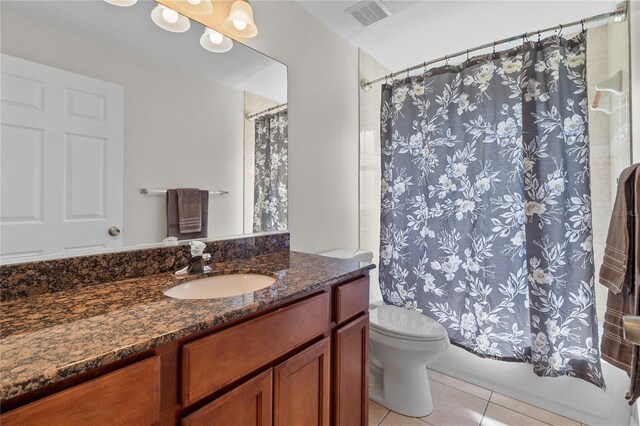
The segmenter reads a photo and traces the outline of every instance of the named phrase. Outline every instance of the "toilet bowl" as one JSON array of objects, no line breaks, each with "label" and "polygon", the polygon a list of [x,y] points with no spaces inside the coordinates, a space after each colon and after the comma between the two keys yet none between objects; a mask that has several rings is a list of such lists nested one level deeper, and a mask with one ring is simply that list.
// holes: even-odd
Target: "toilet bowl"
[{"label": "toilet bowl", "polygon": [[433,412],[433,404],[427,374],[426,366],[442,354],[450,346],[446,330],[440,323],[419,313],[383,303],[370,311],[370,374],[369,395],[371,399],[391,410],[407,416],[422,417]]},{"label": "toilet bowl", "polygon": [[[386,304],[381,300],[370,300],[369,308],[370,318],[370,368],[369,395],[372,400],[395,412],[408,416],[421,417],[428,415],[434,410],[427,374],[426,366],[442,354],[449,346],[449,339],[445,328],[435,320],[416,312]],[[342,249],[320,254],[326,256],[368,262],[372,261],[372,252],[364,250]]]}]

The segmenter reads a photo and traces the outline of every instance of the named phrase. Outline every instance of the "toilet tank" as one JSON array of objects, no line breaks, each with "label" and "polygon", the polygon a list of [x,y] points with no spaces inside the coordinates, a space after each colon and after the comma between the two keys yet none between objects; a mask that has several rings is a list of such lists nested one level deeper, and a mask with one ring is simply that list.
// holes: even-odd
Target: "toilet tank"
[{"label": "toilet tank", "polygon": [[[341,249],[320,253],[320,255],[343,259],[355,260],[367,263],[372,263],[373,257],[373,253],[369,250],[360,250],[344,248]],[[383,304],[382,295],[377,280],[372,280],[370,283],[370,300],[369,309],[371,310]]]},{"label": "toilet tank", "polygon": [[373,255],[372,251],[368,250],[360,250],[345,248],[341,248],[343,249],[339,249],[321,253],[319,254],[324,256],[350,260],[355,260],[360,262],[371,263],[373,259]]}]

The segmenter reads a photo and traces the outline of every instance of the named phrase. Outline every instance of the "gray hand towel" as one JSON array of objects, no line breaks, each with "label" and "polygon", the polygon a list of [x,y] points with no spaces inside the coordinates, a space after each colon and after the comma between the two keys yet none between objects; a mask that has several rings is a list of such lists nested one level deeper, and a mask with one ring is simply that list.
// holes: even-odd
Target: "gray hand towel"
[{"label": "gray hand towel", "polygon": [[180,240],[203,238],[208,238],[208,215],[209,193],[205,190],[198,190],[200,201],[198,204],[200,211],[201,224],[200,231],[188,233],[181,232],[179,211],[178,190],[174,189],[167,190],[166,202],[167,214],[167,237],[176,237]]},{"label": "gray hand towel", "polygon": [[184,234],[191,233],[200,232],[202,224],[201,205],[201,201],[200,190],[196,188],[181,188],[176,189],[178,202],[178,220],[180,232]]}]

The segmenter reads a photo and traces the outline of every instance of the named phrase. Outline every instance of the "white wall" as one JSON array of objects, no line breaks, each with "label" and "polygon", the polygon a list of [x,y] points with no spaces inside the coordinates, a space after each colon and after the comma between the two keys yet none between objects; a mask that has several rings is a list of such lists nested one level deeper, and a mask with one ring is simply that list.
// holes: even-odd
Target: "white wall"
[{"label": "white wall", "polygon": [[260,33],[257,37],[248,41],[249,45],[283,63],[288,66],[289,142],[289,226],[292,249],[314,253],[345,247],[357,247],[358,240],[358,55],[355,47],[327,28],[294,1],[258,1],[252,3],[255,17]]},{"label": "white wall", "polygon": [[124,134],[124,220],[123,233],[125,245],[159,242],[166,236],[165,198],[161,196],[145,196],[139,194],[139,187],[146,186],[158,188],[193,187],[229,190],[229,196],[212,199],[209,205],[209,236],[242,234],[243,228],[243,92],[146,59],[77,34],[63,31],[3,10],[2,17],[2,52],[25,59],[122,85],[124,89],[125,107]]},{"label": "white wall", "polygon": [[301,4],[326,22],[330,22],[333,28],[388,68],[397,71],[428,60],[522,33],[582,19],[586,17],[614,10],[617,0],[556,0],[546,1],[536,0],[500,1],[482,0],[438,0],[420,1],[392,0],[385,3],[392,12],[392,16],[365,28],[343,10],[356,4],[357,0],[342,1],[302,0]]},{"label": "white wall", "polygon": [[631,74],[631,98],[632,135],[632,162],[636,163],[640,161],[640,119],[637,117],[640,117],[640,0],[632,0],[630,6],[629,18],[630,22],[630,30]]}]

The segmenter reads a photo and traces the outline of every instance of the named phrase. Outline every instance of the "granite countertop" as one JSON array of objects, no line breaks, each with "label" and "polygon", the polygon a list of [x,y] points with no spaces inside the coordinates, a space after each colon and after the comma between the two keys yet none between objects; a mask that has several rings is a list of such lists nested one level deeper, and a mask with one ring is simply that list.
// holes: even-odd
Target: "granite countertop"
[{"label": "granite countertop", "polygon": [[0,303],[0,399],[5,400],[63,379],[173,341],[197,332],[247,315],[350,278],[360,275],[375,266],[352,261],[288,251],[284,251],[250,258],[214,264],[212,275],[222,272],[254,272],[278,277],[275,285],[249,294],[221,299],[199,300],[180,300],[164,296],[163,291],[192,277],[179,279],[168,273],[34,296]]}]

